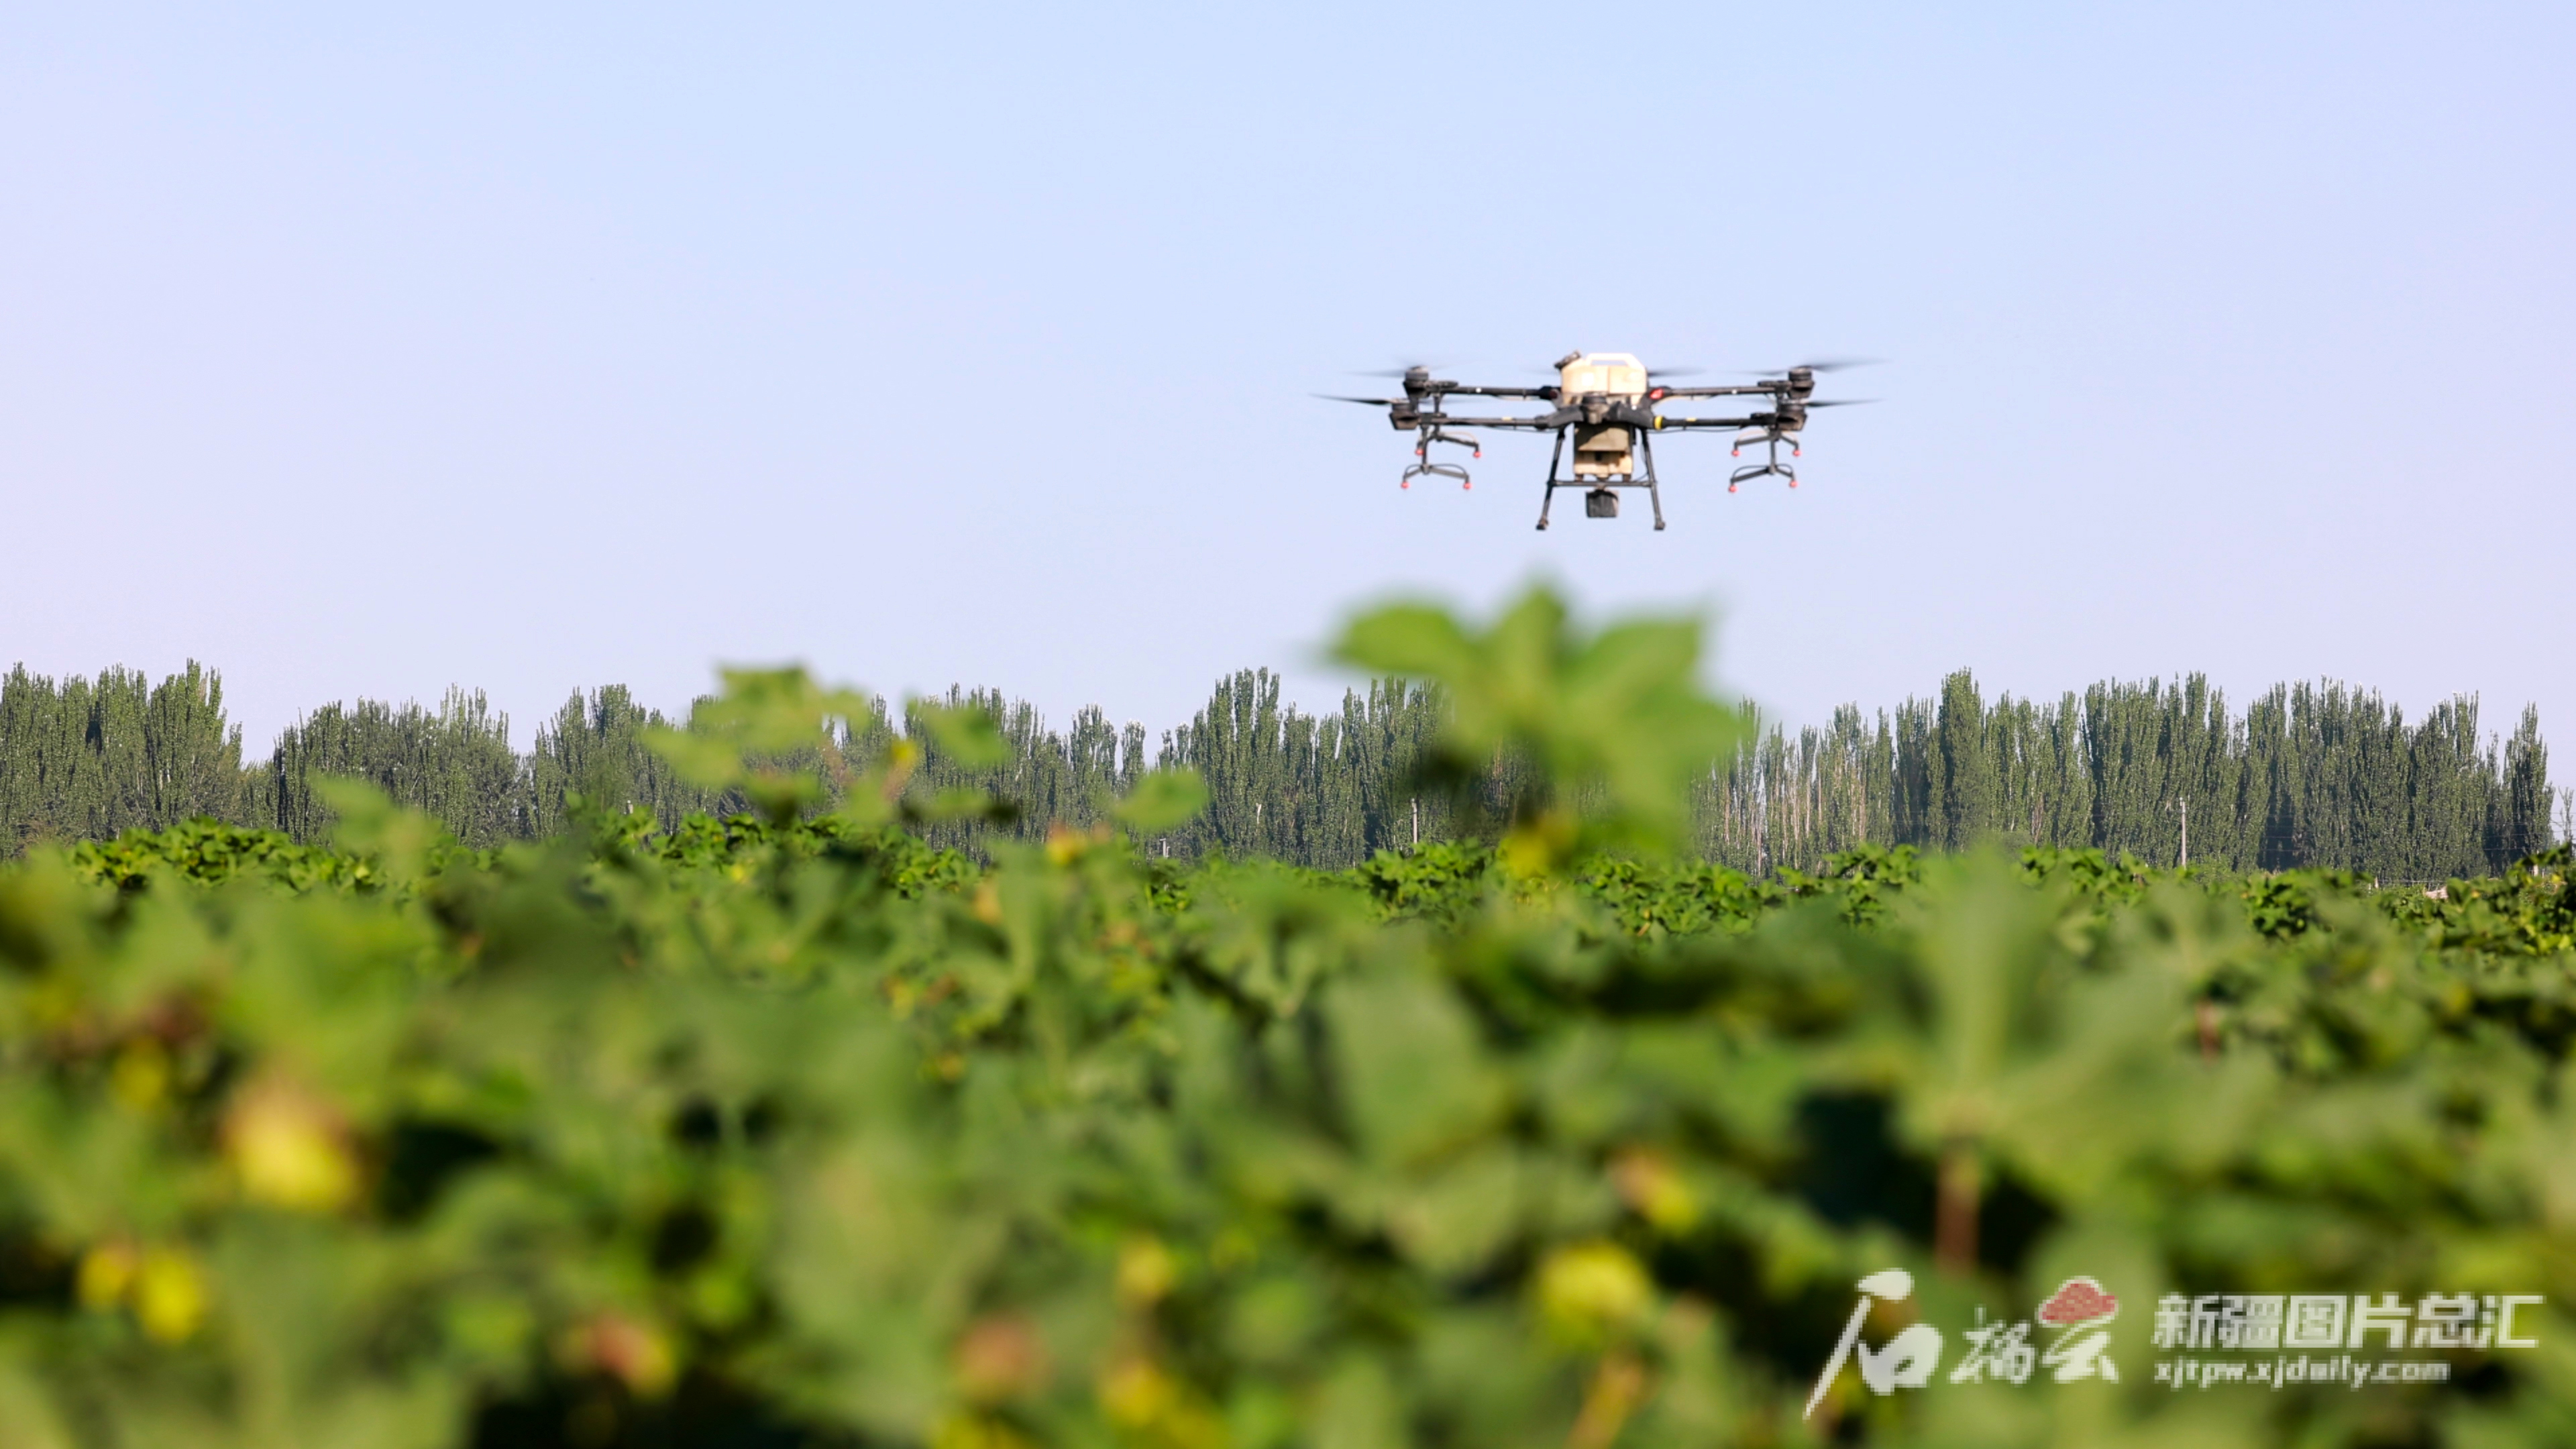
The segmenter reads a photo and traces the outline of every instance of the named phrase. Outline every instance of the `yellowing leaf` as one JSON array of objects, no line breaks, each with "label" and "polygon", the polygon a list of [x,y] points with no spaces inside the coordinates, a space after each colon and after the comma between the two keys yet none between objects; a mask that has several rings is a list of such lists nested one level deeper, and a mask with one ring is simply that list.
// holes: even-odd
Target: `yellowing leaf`
[{"label": "yellowing leaf", "polygon": [[1121,1248],[1115,1276],[1116,1291],[1121,1301],[1136,1307],[1150,1306],[1168,1294],[1178,1278],[1178,1264],[1170,1251],[1158,1240],[1148,1236],[1129,1239]]},{"label": "yellowing leaf", "polygon": [[234,1105],[225,1123],[226,1154],[244,1195],[253,1201],[300,1211],[333,1212],[350,1204],[358,1194],[358,1166],[345,1140],[345,1128],[331,1108],[286,1083],[272,1082],[251,1087]]},{"label": "yellowing leaf", "polygon": [[122,1105],[133,1111],[146,1111],[159,1104],[167,1092],[171,1075],[169,1055],[159,1043],[149,1038],[140,1038],[119,1051],[110,1077],[110,1094]]},{"label": "yellowing leaf", "polygon": [[960,1394],[976,1403],[992,1403],[1034,1391],[1044,1385],[1048,1372],[1047,1354],[1035,1323],[1018,1315],[989,1315],[972,1323],[960,1338],[953,1353],[953,1370]]},{"label": "yellowing leaf", "polygon": [[1613,1242],[1597,1241],[1558,1248],[1541,1264],[1537,1277],[1537,1294],[1542,1316],[1555,1337],[1577,1347],[1595,1346],[1639,1325],[1653,1303],[1654,1285],[1634,1257]]},{"label": "yellowing leaf", "polygon": [[1179,1395],[1171,1378],[1149,1360],[1139,1358],[1123,1361],[1102,1377],[1097,1392],[1103,1410],[1113,1422],[1135,1429],[1151,1425],[1166,1414]]},{"label": "yellowing leaf", "polygon": [[76,1295],[83,1305],[92,1309],[112,1308],[123,1300],[134,1279],[140,1261],[133,1248],[120,1242],[95,1246],[83,1255],[76,1273]]},{"label": "yellowing leaf", "polygon": [[1681,1234],[1695,1225],[1699,1215],[1698,1203],[1671,1164],[1658,1154],[1636,1149],[1621,1155],[1612,1165],[1612,1180],[1624,1203],[1665,1234]]},{"label": "yellowing leaf", "polygon": [[574,1357],[581,1365],[608,1374],[641,1398],[657,1398],[668,1392],[678,1377],[678,1358],[669,1337],[654,1325],[613,1311],[595,1316],[577,1332]]},{"label": "yellowing leaf", "polygon": [[209,1293],[204,1277],[193,1261],[175,1250],[155,1249],[144,1254],[136,1271],[132,1287],[133,1304],[137,1321],[149,1337],[164,1343],[179,1343],[191,1337],[202,1323],[209,1307]]}]

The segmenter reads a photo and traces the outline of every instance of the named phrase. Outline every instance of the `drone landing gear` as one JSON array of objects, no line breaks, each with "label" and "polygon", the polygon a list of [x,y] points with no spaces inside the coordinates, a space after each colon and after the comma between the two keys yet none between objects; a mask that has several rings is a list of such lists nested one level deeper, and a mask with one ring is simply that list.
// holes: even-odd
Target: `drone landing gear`
[{"label": "drone landing gear", "polygon": [[1735,469],[1730,476],[1728,491],[1734,493],[1741,482],[1760,476],[1777,475],[1786,478],[1791,489],[1799,486],[1794,466],[1779,461],[1777,449],[1782,441],[1790,441],[1793,459],[1801,454],[1796,440],[1774,431],[1738,437],[1732,456],[1740,456],[1741,447],[1749,442],[1758,442],[1766,447],[1766,461],[1758,465],[1751,465]]},{"label": "drone landing gear", "polygon": [[1463,466],[1433,462],[1427,457],[1427,447],[1434,441],[1469,447],[1473,458],[1482,458],[1479,441],[1469,436],[1452,436],[1434,425],[1426,429],[1414,452],[1419,461],[1406,468],[1400,478],[1399,488],[1409,488],[1411,480],[1418,476],[1455,477],[1465,489],[1472,489],[1470,474]]},{"label": "drone landing gear", "polygon": [[1643,431],[1636,433],[1639,450],[1645,466],[1645,485],[1649,491],[1650,501],[1655,520],[1654,527],[1656,531],[1665,531],[1666,522],[1661,512],[1660,497],[1651,449],[1651,443]]},{"label": "drone landing gear", "polygon": [[1641,431],[1636,437],[1637,446],[1643,462],[1643,475],[1567,479],[1559,476],[1566,431],[1558,429],[1537,529],[1547,530],[1554,492],[1561,488],[1582,488],[1585,492],[1585,513],[1589,518],[1616,518],[1618,514],[1616,489],[1643,487],[1649,492],[1656,531],[1664,531],[1667,525],[1660,506],[1660,493],[1649,441]]}]

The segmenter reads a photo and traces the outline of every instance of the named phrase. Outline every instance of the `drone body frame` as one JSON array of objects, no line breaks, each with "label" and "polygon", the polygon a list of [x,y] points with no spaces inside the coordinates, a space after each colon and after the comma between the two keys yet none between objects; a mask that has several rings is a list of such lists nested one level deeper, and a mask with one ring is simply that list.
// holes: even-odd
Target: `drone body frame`
[{"label": "drone body frame", "polygon": [[[1421,476],[1456,477],[1464,487],[1473,485],[1465,467],[1435,460],[1428,451],[1435,442],[1465,447],[1481,458],[1481,440],[1450,429],[1472,427],[1556,434],[1537,529],[1548,529],[1554,493],[1563,487],[1584,490],[1587,517],[1616,517],[1620,489],[1643,488],[1648,492],[1657,530],[1666,529],[1652,449],[1652,436],[1667,432],[1734,430],[1736,456],[1748,442],[1766,449],[1766,461],[1732,470],[1729,492],[1750,478],[1778,474],[1797,487],[1795,467],[1779,459],[1778,448],[1785,442],[1795,459],[1809,409],[1838,403],[1812,399],[1816,373],[1849,363],[1805,363],[1749,384],[1694,388],[1661,386],[1634,354],[1573,352],[1556,362],[1557,384],[1539,387],[1480,386],[1433,377],[1427,366],[1402,371],[1403,398],[1335,398],[1387,407],[1393,428],[1417,432],[1416,460],[1403,471],[1400,487]],[[1727,397],[1762,398],[1769,407],[1733,417],[1675,417],[1658,410],[1667,401]],[[1450,397],[1524,398],[1549,403],[1550,410],[1526,416],[1464,416],[1447,411]],[[1571,472],[1564,469],[1569,435],[1574,445]]]}]

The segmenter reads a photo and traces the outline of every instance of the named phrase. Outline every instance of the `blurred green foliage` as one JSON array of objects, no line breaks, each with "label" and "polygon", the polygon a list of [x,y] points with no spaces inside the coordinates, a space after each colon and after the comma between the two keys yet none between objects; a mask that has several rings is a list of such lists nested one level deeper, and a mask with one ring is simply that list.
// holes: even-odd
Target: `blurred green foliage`
[{"label": "blurred green foliage", "polygon": [[[1699,695],[1691,631],[1657,624],[1585,636],[1538,597],[1483,631],[1415,609],[1363,619],[1345,652],[1426,677],[1461,703],[1432,779],[1468,810],[1475,764],[1503,748],[1541,765],[1492,847],[1444,841],[1333,873],[1262,862],[1179,865],[1135,848],[1207,799],[1184,772],[1132,793],[1121,817],[968,858],[919,838],[954,809],[906,790],[904,750],[839,759],[814,744],[853,700],[790,674],[736,675],[704,730],[664,742],[676,770],[755,804],[725,821],[578,808],[564,838],[477,853],[381,798],[342,792],[334,848],[203,823],[35,856],[0,873],[0,1445],[17,1446],[882,1445],[1269,1449],[1289,1445],[2564,1445],[2576,1434],[2576,1099],[2568,1089],[2576,872],[2563,848],[2432,897],[2325,872],[2222,878],[2078,850],[1941,856],[1870,846],[1761,882],[1679,853],[1674,780],[1735,721]],[[2151,1381],[2147,1307],[2164,1292],[2545,1293],[2536,1351],[2454,1351],[2451,1384],[2175,1394]],[[2095,1275],[2132,1306],[2112,1327],[2123,1383],[1951,1386],[1875,1399],[1847,1374],[1802,1418],[1863,1274],[1912,1269],[1915,1311],[1957,1333],[1976,1309],[2020,1319],[2068,1275]],[[987,747],[961,717],[935,726],[960,755]]]}]

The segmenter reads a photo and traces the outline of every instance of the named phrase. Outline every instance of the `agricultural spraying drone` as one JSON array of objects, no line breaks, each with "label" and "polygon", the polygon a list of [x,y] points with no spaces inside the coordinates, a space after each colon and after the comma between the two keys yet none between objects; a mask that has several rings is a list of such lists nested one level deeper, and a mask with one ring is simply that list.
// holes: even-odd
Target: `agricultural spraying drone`
[{"label": "agricultural spraying drone", "polygon": [[[1778,457],[1778,448],[1787,443],[1794,459],[1809,410],[1869,400],[1814,400],[1816,374],[1861,364],[1858,360],[1808,362],[1748,384],[1710,387],[1667,387],[1653,380],[1647,367],[1632,354],[1575,352],[1557,362],[1558,384],[1532,387],[1482,386],[1435,378],[1424,365],[1378,375],[1402,379],[1403,396],[1390,398],[1325,397],[1387,408],[1392,427],[1417,432],[1416,461],[1403,471],[1400,487],[1416,476],[1450,476],[1471,487],[1465,467],[1433,460],[1427,449],[1436,443],[1464,446],[1481,458],[1480,440],[1451,430],[1470,426],[1557,434],[1537,528],[1546,530],[1555,490],[1582,487],[1587,518],[1617,518],[1619,488],[1647,489],[1658,530],[1665,528],[1650,441],[1655,433],[1736,430],[1735,457],[1749,444],[1764,448],[1765,462],[1733,469],[1729,492],[1750,478],[1777,474],[1797,486],[1795,468]],[[1452,395],[1536,399],[1552,405],[1551,411],[1524,417],[1453,416],[1444,409]],[[1657,411],[1669,400],[1759,396],[1769,407],[1737,417],[1677,417]],[[1575,446],[1571,476],[1560,475],[1569,432]],[[1662,376],[1686,376],[1689,369],[1669,369]]]}]

